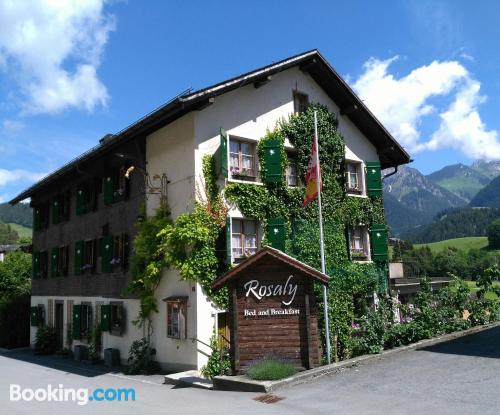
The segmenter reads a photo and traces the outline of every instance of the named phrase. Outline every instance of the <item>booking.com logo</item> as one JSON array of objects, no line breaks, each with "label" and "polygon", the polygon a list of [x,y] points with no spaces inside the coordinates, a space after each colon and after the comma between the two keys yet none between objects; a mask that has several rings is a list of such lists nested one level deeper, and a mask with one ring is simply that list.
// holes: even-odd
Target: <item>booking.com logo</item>
[{"label": "booking.com logo", "polygon": [[10,401],[25,401],[52,402],[74,402],[80,405],[85,405],[92,401],[99,402],[126,401],[135,401],[135,388],[98,388],[91,390],[84,388],[66,388],[60,383],[56,388],[49,384],[46,388],[39,388],[35,389],[27,388],[22,388],[17,384],[10,384]]}]

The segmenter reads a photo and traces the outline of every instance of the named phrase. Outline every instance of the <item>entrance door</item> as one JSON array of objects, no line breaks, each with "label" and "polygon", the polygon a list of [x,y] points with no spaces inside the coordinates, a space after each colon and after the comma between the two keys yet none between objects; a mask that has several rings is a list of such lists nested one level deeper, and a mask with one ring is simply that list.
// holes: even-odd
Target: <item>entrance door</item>
[{"label": "entrance door", "polygon": [[228,312],[222,312],[217,314],[217,327],[218,341],[218,345],[220,349],[230,346],[229,342],[230,336],[228,321]]},{"label": "entrance door", "polygon": [[57,302],[55,305],[55,328],[57,339],[57,347],[58,351],[63,349],[64,327],[64,319],[63,315],[64,305],[62,302]]}]

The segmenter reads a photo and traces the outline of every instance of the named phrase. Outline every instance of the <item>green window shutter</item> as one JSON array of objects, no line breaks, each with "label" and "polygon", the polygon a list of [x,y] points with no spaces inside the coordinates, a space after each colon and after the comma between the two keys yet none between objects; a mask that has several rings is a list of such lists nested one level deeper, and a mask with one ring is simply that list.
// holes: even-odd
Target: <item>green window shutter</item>
[{"label": "green window shutter", "polygon": [[113,177],[110,173],[103,178],[103,187],[104,203],[105,205],[109,205],[113,204],[114,200],[114,186]]},{"label": "green window shutter", "polygon": [[109,331],[110,327],[110,305],[101,305],[101,319],[100,326],[102,331]]},{"label": "green window shutter", "polygon": [[268,220],[267,231],[267,235],[268,241],[271,247],[278,249],[285,252],[285,233],[284,218],[271,218]]},{"label": "green window shutter", "polygon": [[75,274],[76,275],[81,275],[82,271],[84,252],[83,253],[84,246],[84,242],[82,241],[76,241],[75,244],[74,268]]},{"label": "green window shutter", "polygon": [[113,236],[106,236],[102,238],[101,247],[101,272],[112,272],[112,266],[111,262],[113,253]]},{"label": "green window shutter", "polygon": [[33,274],[32,278],[35,279],[39,278],[40,276],[40,252],[35,252],[33,255]]},{"label": "green window shutter", "polygon": [[381,170],[381,166],[379,161],[375,161],[373,162],[366,162],[366,178],[367,194],[370,196],[382,196],[382,183]]},{"label": "green window shutter", "polygon": [[32,306],[30,309],[30,318],[31,326],[37,326],[39,325],[39,321],[38,308],[37,306]]},{"label": "green window shutter", "polygon": [[80,339],[81,337],[81,306],[79,305],[73,305],[72,328],[73,335],[73,339]]},{"label": "green window shutter", "polygon": [[370,228],[371,256],[373,261],[388,261],[388,233],[387,228],[385,224],[373,224]]},{"label": "green window shutter", "polygon": [[59,276],[58,263],[59,249],[56,247],[51,249],[51,275],[52,277],[56,277]]},{"label": "green window shutter", "polygon": [[85,190],[82,188],[78,188],[76,192],[76,215],[82,215],[86,213],[85,202]]},{"label": "green window shutter", "polygon": [[57,224],[60,223],[61,219],[61,214],[60,203],[58,199],[55,199],[52,203],[52,222],[53,224]]},{"label": "green window shutter", "polygon": [[231,241],[232,237],[231,230],[231,218],[227,216],[226,221],[226,263],[230,265],[232,262],[232,252]]},{"label": "green window shutter", "polygon": [[220,128],[220,142],[218,159],[219,163],[219,175],[223,177],[228,178],[228,144],[229,142],[227,133],[224,129]]},{"label": "green window shutter", "polygon": [[264,162],[265,166],[264,179],[266,183],[278,183],[283,181],[284,173],[282,169],[281,156],[281,142],[278,140],[266,140],[264,144]]},{"label": "green window shutter", "polygon": [[41,212],[39,207],[35,207],[33,210],[33,226],[34,230],[38,231],[41,227]]}]

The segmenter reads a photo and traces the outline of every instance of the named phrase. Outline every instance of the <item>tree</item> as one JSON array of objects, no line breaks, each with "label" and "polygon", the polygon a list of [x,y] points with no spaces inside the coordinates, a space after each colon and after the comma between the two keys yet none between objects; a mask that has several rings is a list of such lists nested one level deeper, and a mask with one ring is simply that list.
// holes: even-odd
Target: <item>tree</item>
[{"label": "tree", "polygon": [[444,277],[451,273],[463,277],[466,272],[466,268],[467,264],[463,252],[453,247],[448,247],[437,254],[434,261],[434,268],[432,273],[431,271],[431,276],[436,277]]},{"label": "tree", "polygon": [[5,256],[4,262],[0,262],[0,301],[19,297],[30,294],[31,288],[32,256],[23,252],[11,252]]},{"label": "tree", "polygon": [[488,227],[488,235],[489,247],[492,249],[500,249],[500,218],[491,222],[489,226]]},{"label": "tree", "polygon": [[17,232],[13,229],[11,227],[9,224],[0,223],[0,244],[14,244],[18,242],[19,238],[19,236]]}]

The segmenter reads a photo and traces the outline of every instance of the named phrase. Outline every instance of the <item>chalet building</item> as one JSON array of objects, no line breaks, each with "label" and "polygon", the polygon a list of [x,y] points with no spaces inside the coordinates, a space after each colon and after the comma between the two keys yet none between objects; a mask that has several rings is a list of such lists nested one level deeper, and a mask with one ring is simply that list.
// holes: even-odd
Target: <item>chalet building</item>
[{"label": "chalet building", "polygon": [[[202,178],[202,157],[225,150],[225,173],[219,179],[220,188],[231,182],[260,183],[256,143],[281,119],[302,111],[311,102],[325,104],[338,118],[338,128],[345,140],[347,193],[352,197],[365,198],[372,194],[381,194],[380,169],[393,167],[410,162],[409,156],[317,50],[312,50],[200,90],[181,94],[120,132],[105,136],[96,146],[49,175],[13,199],[12,205],[30,197],[34,211],[32,305],[32,344],[39,324],[48,324],[56,328],[60,346],[86,344],[93,325],[99,321],[103,330],[103,348],[119,349],[122,361],[126,360],[132,342],[143,337],[143,331],[132,324],[139,312],[139,301],[126,291],[131,279],[129,263],[137,222],[145,215],[152,215],[160,204],[159,192],[166,191],[172,219],[191,210],[197,197],[197,188]],[[160,308],[153,321],[152,343],[157,352],[156,359],[167,370],[183,370],[200,368],[206,363],[214,327],[223,325],[227,316],[213,305],[197,282],[180,280],[177,270],[166,269],[156,295]],[[229,213],[228,240],[228,255],[234,264],[259,250],[264,233],[260,223],[233,208]],[[350,230],[350,249],[353,259],[367,261],[385,253],[371,249],[370,232],[385,232],[360,224]],[[292,145],[284,142],[290,158],[286,178],[289,187],[299,184]],[[378,187],[370,185],[371,175],[379,178]]]}]

